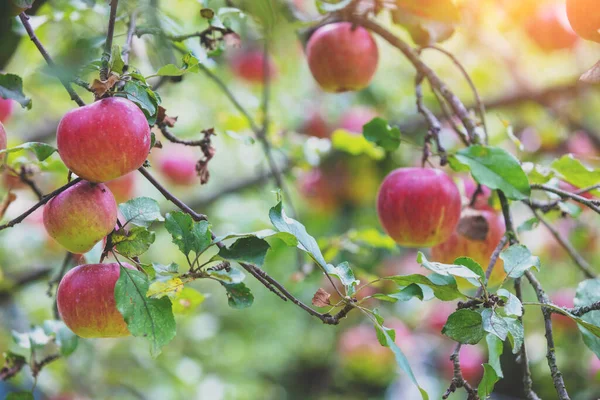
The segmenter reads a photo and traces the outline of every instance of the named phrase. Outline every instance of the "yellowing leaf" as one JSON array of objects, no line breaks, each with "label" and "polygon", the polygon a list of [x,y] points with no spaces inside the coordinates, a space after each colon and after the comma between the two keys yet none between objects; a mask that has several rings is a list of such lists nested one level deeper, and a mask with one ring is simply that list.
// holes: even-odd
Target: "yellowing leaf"
[{"label": "yellowing leaf", "polygon": [[452,23],[459,22],[460,18],[460,14],[459,9],[453,0],[396,0],[397,7],[422,18],[438,21],[448,22]]},{"label": "yellowing leaf", "polygon": [[383,149],[368,141],[361,135],[350,132],[342,129],[334,131],[331,138],[332,142],[332,146],[336,149],[343,151],[352,155],[359,155],[364,154],[375,160],[380,160],[385,156],[385,152]]},{"label": "yellowing leaf", "polygon": [[172,301],[172,309],[175,314],[188,314],[192,312],[205,300],[205,296],[201,293],[193,289],[188,287],[184,287],[176,296]]},{"label": "yellowing leaf", "polygon": [[183,288],[183,282],[179,277],[175,277],[165,281],[156,281],[151,284],[146,294],[147,297],[161,298],[167,296],[172,299],[176,298],[177,295],[181,292]]}]

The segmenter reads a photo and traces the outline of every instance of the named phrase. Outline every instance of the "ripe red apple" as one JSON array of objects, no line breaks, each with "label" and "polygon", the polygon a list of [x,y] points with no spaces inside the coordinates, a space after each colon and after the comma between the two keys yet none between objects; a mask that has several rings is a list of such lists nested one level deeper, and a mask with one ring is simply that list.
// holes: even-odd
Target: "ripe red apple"
[{"label": "ripe red apple", "polygon": [[312,110],[314,111],[309,112],[308,116],[303,122],[299,130],[300,132],[309,136],[320,138],[329,138],[331,134],[331,130],[328,123],[321,113],[317,110]]},{"label": "ripe red apple", "polygon": [[353,133],[362,134],[363,130],[363,126],[368,123],[374,118],[378,117],[378,113],[374,110],[370,108],[366,107],[352,107],[341,116],[340,124],[340,128]]},{"label": "ripe red apple", "polygon": [[320,211],[329,212],[333,212],[344,203],[346,182],[346,175],[328,173],[324,170],[320,168],[316,168],[305,172],[299,177],[298,181],[300,193],[308,200],[312,207]]},{"label": "ripe red apple", "polygon": [[110,190],[115,198],[116,202],[119,204],[126,202],[134,197],[135,190],[136,172],[134,171],[114,180],[104,183]]},{"label": "ripe red apple", "polygon": [[[493,210],[493,209],[488,202],[492,194],[491,189],[484,185],[481,185],[481,193],[479,193],[474,204],[473,208],[483,210]],[[464,177],[460,179],[463,186],[465,196],[466,196],[468,201],[470,202],[474,194],[477,189],[477,183],[469,177]]]},{"label": "ripe red apple", "polygon": [[567,0],[566,4],[568,19],[573,30],[582,38],[593,41],[600,42],[600,9],[597,0]]},{"label": "ripe red apple", "polygon": [[461,198],[458,188],[451,178],[441,170],[426,168],[401,168],[393,171],[385,178],[379,190],[377,202],[377,209],[380,222],[385,230],[399,245],[409,247],[430,247],[443,242],[449,239],[457,225],[461,214]]},{"label": "ripe red apple", "polygon": [[[264,54],[262,51],[254,50],[244,50],[234,55],[231,61],[231,66],[232,70],[236,76],[249,83],[262,84],[264,79]],[[268,75],[270,79],[274,79],[278,74],[277,67],[269,56],[267,61],[268,65]]]},{"label": "ripe red apple", "polygon": [[[482,210],[464,209],[457,227],[448,240],[431,248],[431,253],[433,261],[452,264],[456,258],[463,257],[469,257],[481,265],[484,271],[487,269],[491,256],[505,232],[505,225],[502,216],[494,211],[486,210]],[[490,282],[495,283],[504,277],[504,272],[499,262],[495,267]]]},{"label": "ripe red apple", "polygon": [[441,334],[443,328],[446,324],[449,316],[456,311],[456,304],[449,302],[438,302],[433,306],[431,307],[427,316],[425,320],[425,325],[432,331],[437,334]]},{"label": "ripe red apple", "polygon": [[[115,293],[115,285],[120,275],[120,266],[117,262],[109,264],[97,264],[79,265],[68,272],[60,282],[57,293],[57,303],[59,312],[66,325],[78,336],[86,338],[97,338],[120,337],[130,335],[123,317],[116,308]],[[136,269],[130,265],[123,264],[126,269]]]},{"label": "ripe red apple", "polygon": [[110,97],[70,111],[64,115],[57,128],[57,143],[60,156],[68,168],[80,177],[91,182],[106,182],[120,177],[141,167],[149,153],[151,140],[150,129],[147,121],[141,110],[132,102],[126,99],[117,97]]},{"label": "ripe red apple", "polygon": [[196,167],[199,156],[198,156],[190,149],[186,147],[171,146],[163,149],[157,157],[157,166],[159,170],[171,183],[184,186],[192,185],[200,181]]},{"label": "ripe red apple", "polygon": [[308,41],[306,51],[309,66],[313,76],[322,89],[327,92],[342,92],[360,90],[368,86],[376,71],[379,57],[376,42],[367,30],[359,26],[354,26],[349,22],[336,22],[321,27],[315,31]]},{"label": "ripe red apple", "polygon": [[[472,345],[463,345],[459,353],[461,370],[464,378],[473,386],[477,386],[483,375],[483,368],[482,364],[487,361],[483,352],[479,347]],[[452,361],[447,356],[443,366],[443,374],[449,379],[453,378],[454,368]]]},{"label": "ripe red apple", "polygon": [[49,235],[69,251],[73,253],[84,253],[92,249],[94,245],[105,237],[114,229],[117,219],[117,204],[110,190],[103,184],[98,184],[82,181],[61,193],[49,201],[44,209],[44,224]]},{"label": "ripe red apple", "polygon": [[6,122],[12,114],[14,107],[14,101],[10,99],[5,99],[0,97],[0,122]]},{"label": "ripe red apple", "polygon": [[541,5],[526,25],[526,29],[529,36],[542,50],[547,51],[566,49],[572,48],[577,43],[578,39],[577,35],[570,26],[567,17],[565,6],[562,2]]}]

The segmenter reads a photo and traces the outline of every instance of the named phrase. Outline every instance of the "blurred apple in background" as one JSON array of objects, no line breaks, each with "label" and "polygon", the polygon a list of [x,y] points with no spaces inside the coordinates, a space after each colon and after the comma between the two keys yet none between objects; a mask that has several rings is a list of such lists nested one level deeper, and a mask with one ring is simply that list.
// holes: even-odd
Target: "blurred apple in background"
[{"label": "blurred apple in background", "polygon": [[572,28],[576,31],[578,35],[585,39],[600,43],[600,14],[597,0],[568,0],[566,2],[568,19]]},{"label": "blurred apple in background", "polygon": [[[559,181],[558,184],[558,188],[571,193],[574,193],[580,190],[582,188],[579,188],[565,181]],[[578,195],[587,199],[593,199],[593,195],[589,192],[585,192]]]},{"label": "blurred apple in background", "polygon": [[[494,210],[489,204],[489,200],[492,194],[491,189],[484,185],[481,185],[481,192],[479,193],[473,206],[473,208],[481,210]],[[469,204],[474,194],[477,189],[477,184],[472,178],[468,177],[462,177],[459,181],[459,185],[461,184],[464,191],[464,194],[467,199],[467,204]]]},{"label": "blurred apple in background", "polygon": [[376,42],[369,31],[362,27],[354,25],[349,22],[335,22],[319,27],[309,39],[306,46],[306,54],[309,66],[313,76],[321,88],[326,92],[337,93],[364,89],[369,85],[377,69],[379,54]]},{"label": "blurred apple in background", "polygon": [[598,153],[596,146],[589,137],[589,135],[582,131],[578,131],[571,134],[565,143],[567,152],[572,154],[577,157],[585,158],[589,158],[596,157]]},{"label": "blurred apple in background", "polygon": [[12,114],[14,109],[14,101],[10,99],[5,99],[0,97],[0,122],[6,122]]},{"label": "blurred apple in background", "polygon": [[276,78],[278,74],[277,68],[273,61],[270,57],[266,60],[264,54],[261,50],[247,49],[236,51],[236,53],[232,56],[230,63],[231,68],[235,76],[248,83],[257,84],[262,84],[264,80],[264,67],[266,62],[268,67],[268,75],[270,79]]},{"label": "blurred apple in background", "polygon": [[425,318],[424,323],[432,332],[436,333],[441,335],[441,332],[446,323],[448,318],[452,313],[456,311],[456,304],[451,302],[440,302],[436,304],[431,306]]},{"label": "blurred apple in background", "polygon": [[165,146],[156,156],[156,160],[157,168],[166,179],[172,184],[184,186],[189,186],[200,182],[196,167],[199,157],[191,148],[174,144],[173,146]]},{"label": "blurred apple in background", "polygon": [[344,113],[340,118],[340,122],[339,127],[343,129],[353,133],[362,134],[363,130],[363,126],[375,118],[378,117],[378,113],[374,109],[367,107],[361,106],[357,106],[351,108]]},{"label": "blurred apple in background", "polygon": [[300,127],[299,132],[306,135],[315,137],[320,138],[329,138],[331,134],[331,128],[327,121],[318,109],[313,109],[315,110],[310,111]]},{"label": "blurred apple in background", "polygon": [[549,3],[541,5],[532,16],[526,25],[526,30],[529,36],[539,48],[545,51],[552,51],[572,48],[577,42],[579,38],[569,24],[566,11],[566,6],[562,3]]},{"label": "blurred apple in background", "polygon": [[[557,291],[551,294],[550,297],[551,302],[558,306],[565,308],[573,308],[574,304],[575,290],[569,288],[565,288]],[[571,331],[577,330],[577,324],[571,318],[557,313],[553,313],[552,316],[553,325],[557,329],[561,329]]]},{"label": "blurred apple in background", "polygon": [[135,194],[135,186],[137,171],[135,171],[121,177],[106,183],[106,186],[110,189],[118,204],[123,203],[133,198]]}]

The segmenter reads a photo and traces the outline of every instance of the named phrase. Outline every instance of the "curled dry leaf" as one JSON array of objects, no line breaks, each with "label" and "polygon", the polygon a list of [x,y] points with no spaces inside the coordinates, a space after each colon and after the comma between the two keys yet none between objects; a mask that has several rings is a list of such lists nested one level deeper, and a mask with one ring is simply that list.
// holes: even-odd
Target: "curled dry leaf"
[{"label": "curled dry leaf", "polygon": [[0,206],[0,219],[4,217],[6,211],[12,202],[14,202],[17,198],[17,197],[13,192],[9,192],[2,202]]},{"label": "curled dry leaf", "polygon": [[331,294],[330,294],[322,288],[319,288],[318,290],[313,297],[312,302],[313,305],[317,307],[326,307],[331,305],[331,304],[329,300],[331,296]]},{"label": "curled dry leaf", "polygon": [[156,122],[158,125],[163,124],[169,127],[174,127],[174,126],[177,121],[178,117],[170,117],[166,114],[166,110],[164,107],[160,106],[159,105],[158,110]]},{"label": "curled dry leaf", "polygon": [[239,35],[237,33],[233,32],[229,32],[223,36],[223,40],[227,48],[240,48],[241,46],[241,39]]},{"label": "curled dry leaf", "polygon": [[111,74],[106,81],[102,81],[95,79],[91,86],[96,98],[100,98],[104,96],[104,95],[108,91],[118,82],[119,78],[117,74]]}]

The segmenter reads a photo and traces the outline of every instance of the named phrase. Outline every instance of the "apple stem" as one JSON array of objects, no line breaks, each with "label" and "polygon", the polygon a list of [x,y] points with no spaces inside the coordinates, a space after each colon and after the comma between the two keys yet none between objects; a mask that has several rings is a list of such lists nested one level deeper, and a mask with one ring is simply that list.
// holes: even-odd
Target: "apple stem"
[{"label": "apple stem", "polygon": [[118,0],[111,0],[110,7],[110,12],[107,32],[105,44],[103,53],[101,57],[102,66],[100,70],[100,80],[105,82],[108,78],[108,74],[112,49],[115,23],[118,5]]}]

